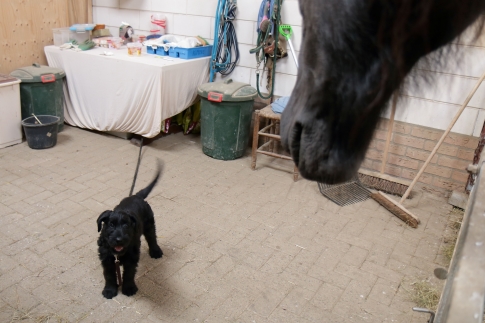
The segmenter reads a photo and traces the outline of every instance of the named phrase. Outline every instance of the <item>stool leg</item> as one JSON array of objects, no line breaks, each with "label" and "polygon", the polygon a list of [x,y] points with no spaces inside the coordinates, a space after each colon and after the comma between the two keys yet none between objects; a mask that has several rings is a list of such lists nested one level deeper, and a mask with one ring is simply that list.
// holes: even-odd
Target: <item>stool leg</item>
[{"label": "stool leg", "polygon": [[252,152],[252,156],[251,167],[254,171],[256,167],[257,152],[258,146],[260,118],[260,111],[256,109],[254,116],[254,124],[253,135]]},{"label": "stool leg", "polygon": [[[279,153],[279,151],[281,139],[277,140],[276,139],[274,145],[273,149],[273,152],[278,153]],[[274,134],[280,136],[280,123],[279,121],[275,121],[275,130]]]},{"label": "stool leg", "polygon": [[[269,148],[269,151],[274,153],[275,141],[274,139],[270,138],[270,144],[268,148]],[[275,121],[271,120],[270,121],[270,122],[272,125],[273,126],[269,129],[269,133],[274,135],[275,133]]]},{"label": "stool leg", "polygon": [[297,181],[299,176],[299,172],[297,167],[295,164],[293,173],[294,181],[295,182]]}]

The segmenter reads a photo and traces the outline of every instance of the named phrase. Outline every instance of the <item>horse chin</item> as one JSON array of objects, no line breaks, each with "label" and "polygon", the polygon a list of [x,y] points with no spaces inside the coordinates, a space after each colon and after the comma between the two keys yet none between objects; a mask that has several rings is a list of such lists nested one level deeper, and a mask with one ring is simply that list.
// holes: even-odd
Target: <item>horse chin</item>
[{"label": "horse chin", "polygon": [[314,181],[327,184],[336,184],[348,181],[356,177],[362,159],[345,150],[349,148],[337,147],[336,143],[330,143],[329,138],[331,138],[323,120],[315,120],[310,124],[303,125],[301,122],[295,122],[283,126],[285,120],[283,113],[282,120],[282,144],[290,153],[302,177]]}]

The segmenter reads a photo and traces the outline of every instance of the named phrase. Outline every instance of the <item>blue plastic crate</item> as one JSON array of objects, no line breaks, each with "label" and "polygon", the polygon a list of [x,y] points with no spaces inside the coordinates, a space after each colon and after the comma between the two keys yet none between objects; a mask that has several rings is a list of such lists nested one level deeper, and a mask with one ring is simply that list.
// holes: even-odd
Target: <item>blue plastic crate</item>
[{"label": "blue plastic crate", "polygon": [[159,46],[161,47],[154,48],[151,46],[147,46],[147,53],[151,54],[155,54],[161,56],[169,56],[169,51],[165,51],[163,47]]},{"label": "blue plastic crate", "polygon": [[184,59],[191,59],[209,56],[211,56],[212,52],[212,45],[206,45],[208,46],[204,46],[192,48],[182,48],[178,47],[170,48],[169,52],[169,56],[172,57]]}]

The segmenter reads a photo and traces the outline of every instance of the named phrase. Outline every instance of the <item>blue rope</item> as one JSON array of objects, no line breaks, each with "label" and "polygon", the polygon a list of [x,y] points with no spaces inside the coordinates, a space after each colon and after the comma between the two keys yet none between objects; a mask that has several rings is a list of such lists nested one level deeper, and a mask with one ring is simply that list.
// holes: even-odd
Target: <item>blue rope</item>
[{"label": "blue rope", "polygon": [[[215,73],[219,73],[222,75],[228,75],[233,71],[240,57],[236,32],[232,21],[236,18],[236,12],[237,8],[236,1],[230,0],[219,0],[218,7],[216,13],[216,28],[217,32],[215,36],[211,62],[210,81],[211,83],[213,81]],[[219,22],[222,17],[223,23]]]}]

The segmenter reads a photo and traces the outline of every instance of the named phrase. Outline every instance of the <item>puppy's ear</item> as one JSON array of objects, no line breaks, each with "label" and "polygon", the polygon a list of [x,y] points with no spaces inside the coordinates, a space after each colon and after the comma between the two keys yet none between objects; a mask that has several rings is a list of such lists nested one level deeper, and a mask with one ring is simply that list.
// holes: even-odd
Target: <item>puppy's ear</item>
[{"label": "puppy's ear", "polygon": [[98,232],[102,231],[101,230],[101,224],[102,222],[106,222],[109,218],[111,214],[112,211],[108,210],[106,211],[105,211],[99,216],[97,220]]}]

